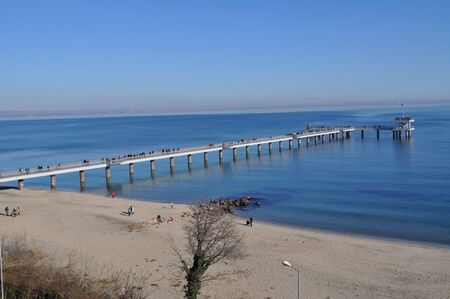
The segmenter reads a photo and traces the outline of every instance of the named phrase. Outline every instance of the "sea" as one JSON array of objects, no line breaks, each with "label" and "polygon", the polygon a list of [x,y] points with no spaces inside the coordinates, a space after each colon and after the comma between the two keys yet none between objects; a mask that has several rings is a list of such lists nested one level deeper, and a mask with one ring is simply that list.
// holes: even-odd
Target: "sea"
[{"label": "sea", "polygon": [[[233,162],[231,150],[224,150],[224,163],[220,165],[217,153],[210,153],[208,167],[204,166],[202,155],[193,155],[193,168],[189,172],[186,157],[175,158],[175,173],[171,174],[168,160],[156,160],[156,175],[152,179],[148,162],[136,164],[135,179],[130,179],[127,166],[112,167],[111,190],[106,189],[104,170],[86,171],[86,192],[108,196],[113,190],[118,198],[129,198],[147,201],[190,203],[219,198],[239,198],[248,194],[262,205],[235,211],[240,217],[254,217],[255,224],[260,221],[305,228],[446,246],[450,246],[450,105],[426,106],[325,109],[295,112],[235,113],[184,115],[103,117],[54,119],[0,120],[0,172],[22,168],[51,165],[170,148],[178,148],[267,136],[272,136],[300,131],[308,126],[367,125],[391,125],[395,117],[403,114],[414,117],[415,130],[411,139],[393,140],[391,131],[382,131],[378,140],[374,131],[367,131],[362,140],[360,132],[353,132],[351,139],[321,143],[298,149],[295,142],[291,151],[286,143],[280,152],[275,143],[271,154],[265,144],[261,155],[257,156],[256,147],[252,147],[250,157],[246,157],[244,149],[238,150],[238,158]],[[80,192],[78,173],[57,176],[57,190]],[[25,180],[26,188],[49,189],[49,177]],[[14,182],[2,186],[17,186]]]}]

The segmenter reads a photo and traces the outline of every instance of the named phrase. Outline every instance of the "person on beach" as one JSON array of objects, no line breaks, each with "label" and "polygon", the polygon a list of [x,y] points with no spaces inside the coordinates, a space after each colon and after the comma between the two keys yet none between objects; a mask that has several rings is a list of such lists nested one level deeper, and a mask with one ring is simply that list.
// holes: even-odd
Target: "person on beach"
[{"label": "person on beach", "polygon": [[5,215],[8,216],[9,216],[9,207],[8,206],[4,209],[5,211]]},{"label": "person on beach", "polygon": [[16,217],[17,213],[16,209],[14,207],[11,214],[12,217]]},{"label": "person on beach", "polygon": [[115,198],[115,193],[114,190],[111,194],[112,198]]},{"label": "person on beach", "polygon": [[172,209],[174,208],[174,204],[173,201],[170,205]]},{"label": "person on beach", "polygon": [[132,211],[132,206],[130,206],[127,211],[129,217],[130,215],[131,217]]},{"label": "person on beach", "polygon": [[157,222],[162,223],[162,219],[160,215],[158,213],[157,218]]},{"label": "person on beach", "polygon": [[20,210],[19,206],[17,206],[16,211],[17,216],[21,215],[20,214]]},{"label": "person on beach", "polygon": [[253,226],[253,219],[254,218],[250,217],[250,222],[249,220],[250,226]]}]

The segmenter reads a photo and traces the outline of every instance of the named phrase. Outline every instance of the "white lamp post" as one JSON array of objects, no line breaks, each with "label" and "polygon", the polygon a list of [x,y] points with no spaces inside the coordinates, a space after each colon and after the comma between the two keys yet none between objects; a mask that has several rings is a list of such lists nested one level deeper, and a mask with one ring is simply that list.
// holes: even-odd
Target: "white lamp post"
[{"label": "white lamp post", "polygon": [[4,299],[4,294],[3,277],[3,251],[2,242],[0,239],[0,285],[1,299]]},{"label": "white lamp post", "polygon": [[291,265],[291,263],[287,261],[283,261],[282,263],[283,265],[296,271],[298,275],[298,289],[297,291],[298,299],[300,298],[300,271]]}]

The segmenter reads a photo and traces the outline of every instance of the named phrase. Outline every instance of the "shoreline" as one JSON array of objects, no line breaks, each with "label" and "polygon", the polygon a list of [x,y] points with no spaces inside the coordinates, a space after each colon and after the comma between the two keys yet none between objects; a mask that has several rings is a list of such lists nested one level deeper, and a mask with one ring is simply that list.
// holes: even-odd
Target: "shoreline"
[{"label": "shoreline", "polygon": [[[210,282],[202,288],[202,298],[292,298],[296,289],[296,274],[281,265],[281,261],[287,260],[301,268],[302,298],[446,298],[450,291],[450,250],[443,248],[316,231],[261,222],[257,218],[252,228],[243,224],[245,218],[234,216],[247,248],[245,257],[236,263],[215,265],[210,269],[212,275],[224,271],[239,271],[244,274],[229,279]],[[169,203],[154,202],[63,191],[37,190],[0,190],[0,208],[20,206],[21,215],[17,217],[0,217],[0,234],[26,233],[27,237],[48,249],[52,257],[63,258],[74,253],[99,265],[111,264],[121,269],[128,269],[137,275],[150,274],[149,287],[150,298],[181,298],[183,282],[177,274],[177,258],[172,252],[168,240],[169,236],[173,237],[177,245],[183,248],[184,240],[183,224],[185,220],[181,215],[188,209],[188,205],[178,204],[172,210]],[[173,217],[176,221],[154,225],[151,221],[158,213],[164,218]],[[136,207],[136,214],[130,217],[122,215],[130,204]],[[149,223],[136,230],[129,228],[141,223]]]},{"label": "shoreline", "polygon": [[[344,237],[351,237],[389,242],[394,243],[417,246],[420,246],[432,248],[439,248],[446,249],[450,250],[450,244],[446,244],[431,242],[418,241],[405,239],[395,238],[357,233],[330,230],[310,227],[304,226],[299,226],[281,223],[273,221],[261,220],[257,220],[257,222],[275,226],[282,228],[298,229],[304,231],[309,231],[313,233],[325,234],[329,234],[336,235]],[[234,217],[246,220],[245,218],[234,214]]]},{"label": "shoreline", "polygon": [[[341,231],[316,228],[305,226],[299,226],[273,221],[254,219],[259,223],[271,226],[276,226],[280,228],[292,229],[296,229],[313,233],[337,235],[343,237],[350,237],[382,241],[401,244],[425,247],[434,248],[446,249],[450,250],[450,244],[446,244],[431,242],[419,241],[381,236]],[[34,191],[46,191],[62,193],[85,194],[113,200],[133,201],[166,205],[170,203],[169,201],[165,201],[158,199],[150,199],[144,200],[137,198],[117,197],[113,198],[99,194],[101,193],[79,192],[72,190],[48,190],[36,188],[28,188],[25,190]],[[235,218],[240,220],[245,223],[246,218],[233,212],[232,216]],[[15,190],[19,191],[16,187],[4,187],[0,186],[0,195],[3,190]],[[175,203],[175,205],[188,207],[192,204],[182,203]]]}]

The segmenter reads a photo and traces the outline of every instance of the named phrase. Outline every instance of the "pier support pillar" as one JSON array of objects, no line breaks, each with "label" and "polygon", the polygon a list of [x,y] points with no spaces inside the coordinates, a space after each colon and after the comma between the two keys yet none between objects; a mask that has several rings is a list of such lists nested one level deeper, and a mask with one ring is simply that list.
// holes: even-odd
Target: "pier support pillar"
[{"label": "pier support pillar", "polygon": [[329,142],[332,142],[332,136],[333,135],[329,134],[328,135]]},{"label": "pier support pillar", "polygon": [[50,178],[50,185],[52,190],[55,189],[56,189],[56,175],[51,175]]},{"label": "pier support pillar", "polygon": [[129,166],[129,173],[130,183],[133,184],[134,184],[135,180],[135,168],[134,163],[130,163]]},{"label": "pier support pillar", "polygon": [[110,180],[110,178],[106,178],[106,187],[109,192],[113,191],[112,190],[111,178]]},{"label": "pier support pillar", "polygon": [[378,140],[380,137],[380,130],[378,130],[376,131],[377,137]]},{"label": "pier support pillar", "polygon": [[300,138],[297,139],[297,144],[299,150],[301,148],[301,144],[302,142]]},{"label": "pier support pillar", "polygon": [[204,152],[204,166],[207,167],[208,167],[208,152]]},{"label": "pier support pillar", "polygon": [[22,179],[18,180],[18,188],[19,190],[23,190],[25,187],[24,181],[25,180]]},{"label": "pier support pillar", "polygon": [[154,160],[150,160],[150,171],[151,177],[154,177],[155,175],[155,162]]},{"label": "pier support pillar", "polygon": [[80,189],[82,192],[85,191],[85,185],[86,177],[85,172],[86,171],[83,170],[79,171],[80,183]]},{"label": "pier support pillar", "polygon": [[306,137],[306,146],[308,147],[310,143],[310,138],[308,137]]},{"label": "pier support pillar", "polygon": [[170,163],[170,172],[172,176],[174,173],[174,157],[170,157],[169,159]]},{"label": "pier support pillar", "polygon": [[279,143],[279,151],[282,151],[282,141],[277,142]]},{"label": "pier support pillar", "polygon": [[250,154],[250,146],[246,146],[245,148],[246,152],[246,158],[249,158]]},{"label": "pier support pillar", "polygon": [[134,174],[135,172],[135,170],[134,163],[130,163],[129,166],[129,172],[130,176]]},{"label": "pier support pillar", "polygon": [[106,166],[105,171],[105,177],[108,179],[112,178],[111,177],[111,168],[110,166]]},{"label": "pier support pillar", "polygon": [[288,141],[288,146],[290,151],[292,148],[292,139]]},{"label": "pier support pillar", "polygon": [[361,139],[364,139],[364,130],[361,130]]},{"label": "pier support pillar", "polygon": [[314,136],[314,144],[317,144],[318,140],[318,137],[316,136]]},{"label": "pier support pillar", "polygon": [[237,156],[237,149],[235,148],[232,149],[233,153],[233,160],[236,160]]},{"label": "pier support pillar", "polygon": [[321,142],[324,143],[325,141],[325,135],[321,135]]},{"label": "pier support pillar", "polygon": [[261,155],[261,150],[262,152],[261,145],[262,144],[258,144],[257,147],[258,156],[259,155]]},{"label": "pier support pillar", "polygon": [[270,143],[272,142],[268,143],[268,147],[270,155],[272,152],[272,143]]},{"label": "pier support pillar", "polygon": [[219,150],[219,163],[222,164],[223,162],[223,150]]},{"label": "pier support pillar", "polygon": [[188,170],[191,170],[192,168],[192,155],[190,154],[188,154],[187,157]]},{"label": "pier support pillar", "polygon": [[110,166],[106,166],[105,171],[106,186],[108,191],[112,190],[111,189],[111,168]]}]

